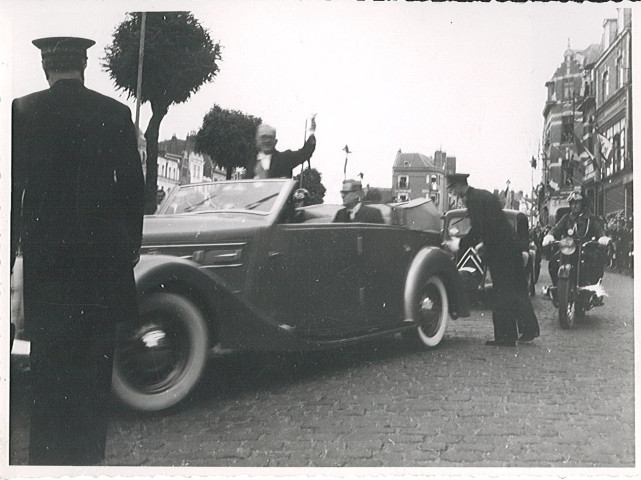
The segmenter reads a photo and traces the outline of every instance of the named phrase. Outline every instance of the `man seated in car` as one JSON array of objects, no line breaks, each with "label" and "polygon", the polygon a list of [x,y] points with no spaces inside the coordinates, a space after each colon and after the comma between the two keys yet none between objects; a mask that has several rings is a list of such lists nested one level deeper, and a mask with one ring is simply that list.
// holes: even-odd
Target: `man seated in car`
[{"label": "man seated in car", "polygon": [[343,182],[341,192],[344,208],[337,211],[333,221],[344,223],[354,222],[369,223],[385,223],[380,211],[376,208],[364,205],[362,202],[364,194],[360,181],[350,179]]},{"label": "man seated in car", "polygon": [[[563,216],[544,238],[542,243],[543,247],[550,245],[554,240],[567,236],[571,237],[578,241],[586,241],[596,238],[600,245],[607,246],[611,240],[605,235],[603,227],[600,222],[583,204],[583,197],[579,191],[572,191],[567,198],[570,206],[570,212]],[[587,263],[591,269],[590,284],[595,284],[603,277],[605,256],[600,252],[594,249],[585,251]],[[549,259],[548,270],[554,286],[557,285],[560,255],[558,251]]]}]

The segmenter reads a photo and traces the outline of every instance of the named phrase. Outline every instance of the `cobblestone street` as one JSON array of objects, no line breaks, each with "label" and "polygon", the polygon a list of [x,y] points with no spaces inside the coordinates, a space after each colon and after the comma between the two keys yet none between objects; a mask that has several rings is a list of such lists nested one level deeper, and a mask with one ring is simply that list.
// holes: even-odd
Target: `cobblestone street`
[{"label": "cobblestone street", "polygon": [[[491,311],[475,310],[471,318],[452,321],[440,347],[426,351],[398,337],[344,350],[302,355],[246,355],[215,359],[194,395],[178,409],[155,415],[143,415],[117,409],[108,439],[107,464],[115,466],[371,467],[634,467],[634,409],[633,278],[608,272],[604,285],[610,295],[605,306],[589,312],[584,321],[573,330],[561,330],[553,304],[541,296],[541,287],[548,282],[545,263],[533,302],[541,327],[541,337],[530,344],[521,344],[514,348],[485,347],[484,341],[492,336]],[[16,381],[12,390],[11,463],[19,465],[26,462],[28,416],[25,410],[29,393],[23,382]]]}]

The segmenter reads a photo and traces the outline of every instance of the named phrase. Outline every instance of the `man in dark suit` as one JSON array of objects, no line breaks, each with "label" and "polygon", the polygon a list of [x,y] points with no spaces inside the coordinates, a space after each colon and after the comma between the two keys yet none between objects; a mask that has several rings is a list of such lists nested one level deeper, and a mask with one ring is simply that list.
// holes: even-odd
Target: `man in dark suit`
[{"label": "man in dark suit", "polygon": [[34,39],[33,44],[41,50],[43,68],[50,88],[15,100],[12,105],[12,158],[11,267],[20,243],[23,253],[25,332],[31,343],[30,359],[33,396],[30,431],[29,462],[34,465],[88,465],[103,462],[108,419],[106,404],[109,399],[117,322],[131,319],[138,313],[133,267],[137,263],[142,236],[144,183],[135,130],[129,107],[84,87],[86,49],[96,43],[91,40],[69,37]]},{"label": "man in dark suit", "polygon": [[308,131],[309,135],[303,147],[297,151],[288,150],[283,152],[277,151],[275,147],[277,143],[276,134],[276,130],[272,127],[263,123],[258,126],[256,134],[256,140],[258,152],[255,160],[248,166],[246,178],[292,178],[292,169],[310,159],[315,149],[316,144],[315,131],[316,126],[315,118],[312,118]]},{"label": "man in dark suit", "polygon": [[459,240],[460,244],[455,240],[448,245],[456,252],[459,248],[466,250],[471,247],[485,250],[485,258],[492,277],[494,294],[493,316],[494,332],[494,340],[486,341],[486,345],[507,346],[514,346],[517,339],[517,321],[524,329],[519,341],[528,342],[539,336],[539,326],[527,290],[527,281],[524,269],[524,258],[521,245],[509,223],[498,198],[488,191],[470,187],[467,183],[468,174],[447,174],[448,190],[465,201],[470,219],[471,227],[467,235]]},{"label": "man in dark suit", "polygon": [[341,192],[343,199],[344,208],[338,210],[333,221],[338,222],[384,223],[381,212],[376,208],[367,206],[362,203],[363,195],[363,191],[361,182],[354,180],[344,180]]}]

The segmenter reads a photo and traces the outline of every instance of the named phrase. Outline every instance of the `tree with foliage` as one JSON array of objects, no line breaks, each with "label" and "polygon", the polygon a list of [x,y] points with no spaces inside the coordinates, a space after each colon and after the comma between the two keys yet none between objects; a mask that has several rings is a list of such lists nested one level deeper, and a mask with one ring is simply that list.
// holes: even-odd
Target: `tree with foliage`
[{"label": "tree with foliage", "polygon": [[380,203],[382,200],[382,194],[380,190],[376,188],[368,188],[366,192],[363,200],[372,202],[376,203]]},{"label": "tree with foliage", "polygon": [[[147,147],[146,191],[146,213],[153,213],[156,208],[158,143],[160,125],[171,105],[184,102],[204,84],[213,80],[219,69],[218,64],[221,59],[219,44],[212,41],[207,30],[203,28],[190,12],[147,12],[146,17],[141,97],[141,103],[149,101],[152,109],[152,117],[145,132]],[[106,48],[102,66],[109,74],[117,88],[127,92],[130,98],[136,96],[138,71],[138,59],[141,33],[142,13],[127,13],[125,21],[118,25],[113,35],[113,43]]]},{"label": "tree with foliage", "polygon": [[240,167],[247,168],[249,161],[256,153],[255,132],[262,119],[238,111],[224,109],[217,105],[212,108],[204,117],[202,126],[196,135],[195,148],[196,152],[209,155],[215,164],[226,170],[226,178],[230,179],[235,168]]},{"label": "tree with foliage", "polygon": [[[322,183],[322,174],[317,170],[313,168],[307,168],[302,171],[303,178],[302,183],[302,187],[308,190],[310,194],[309,205],[320,204],[324,203],[324,198],[326,191],[326,189]],[[293,177],[300,185],[300,174]]]}]

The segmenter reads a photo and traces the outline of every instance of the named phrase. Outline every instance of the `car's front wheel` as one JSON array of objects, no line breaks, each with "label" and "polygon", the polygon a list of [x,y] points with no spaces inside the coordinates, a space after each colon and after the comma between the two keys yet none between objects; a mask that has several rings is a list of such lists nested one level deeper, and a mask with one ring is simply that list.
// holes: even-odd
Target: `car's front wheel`
[{"label": "car's front wheel", "polygon": [[446,287],[440,277],[436,275],[432,275],[426,280],[421,288],[417,289],[417,294],[413,304],[413,320],[419,324],[416,330],[417,339],[424,345],[428,347],[436,347],[441,341],[445,332],[449,316],[449,305]]},{"label": "car's front wheel", "polygon": [[119,339],[114,360],[112,386],[116,397],[124,404],[134,409],[144,411],[159,411],[175,405],[184,399],[193,389],[199,380],[207,359],[208,341],[208,331],[205,318],[199,308],[190,300],[174,293],[157,292],[144,297],[140,304],[140,321],[135,325],[122,325],[119,331]]}]

